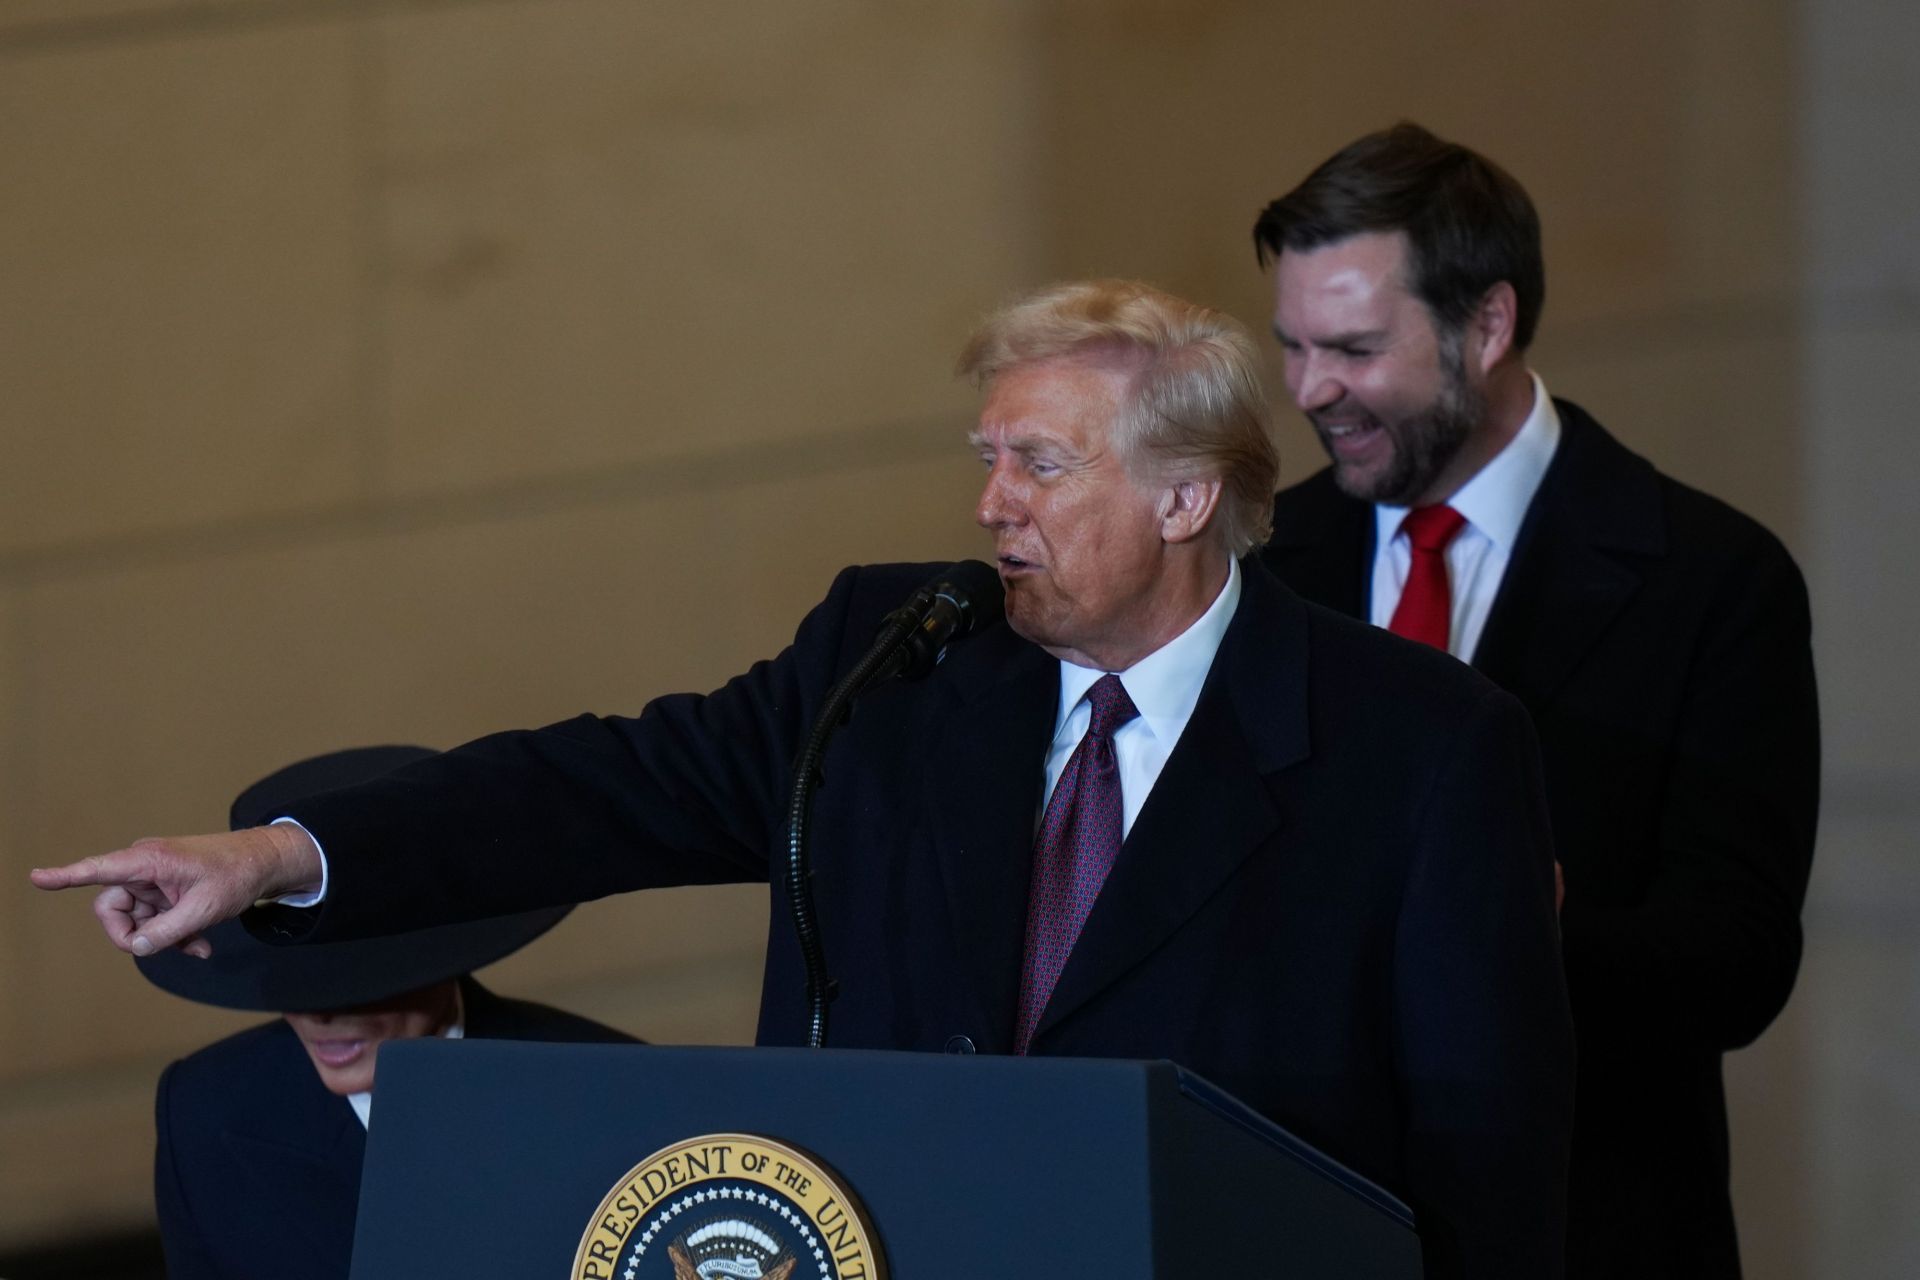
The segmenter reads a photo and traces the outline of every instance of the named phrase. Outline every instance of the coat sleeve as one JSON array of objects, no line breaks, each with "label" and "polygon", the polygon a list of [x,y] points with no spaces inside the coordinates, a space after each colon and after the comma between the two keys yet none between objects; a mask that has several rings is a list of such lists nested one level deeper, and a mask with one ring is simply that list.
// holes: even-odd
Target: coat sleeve
[{"label": "coat sleeve", "polygon": [[1597,903],[1571,881],[1563,920],[1567,975],[1584,1033],[1618,1047],[1650,1042],[1719,1052],[1747,1045],[1765,1029],[1785,1004],[1797,974],[1802,942],[1800,919],[1813,854],[1819,790],[1819,728],[1806,587],[1790,557],[1771,536],[1757,530],[1741,553],[1725,556],[1717,568],[1702,639],[1691,656],[1678,722],[1669,746],[1649,881],[1642,896],[1630,904]]},{"label": "coat sleeve", "polygon": [[177,1162],[180,1147],[173,1135],[173,1096],[179,1063],[173,1063],[162,1074],[156,1094],[156,1145],[154,1167],[154,1198],[169,1280],[219,1280],[221,1274],[208,1252],[200,1225],[192,1210]]},{"label": "coat sleeve", "polygon": [[1442,751],[1430,794],[1422,805],[1396,940],[1393,1015],[1399,1086],[1405,1114],[1407,1191],[1416,1211],[1430,1278],[1557,1277],[1563,1273],[1567,1161],[1572,1119],[1573,1039],[1553,904],[1551,837],[1532,726],[1517,701],[1489,688]]},{"label": "coat sleeve", "polygon": [[328,898],[315,917],[254,912],[255,931],[319,941],[386,933],[584,900],[647,887],[765,880],[770,848],[784,815],[784,792],[794,755],[848,650],[872,639],[866,632],[849,633],[849,616],[896,588],[891,575],[851,569],[840,574],[826,600],[809,613],[790,648],[707,695],[679,694],[653,700],[637,717],[581,716],[540,729],[491,735],[363,785],[304,800],[287,811],[319,839],[329,862]]}]

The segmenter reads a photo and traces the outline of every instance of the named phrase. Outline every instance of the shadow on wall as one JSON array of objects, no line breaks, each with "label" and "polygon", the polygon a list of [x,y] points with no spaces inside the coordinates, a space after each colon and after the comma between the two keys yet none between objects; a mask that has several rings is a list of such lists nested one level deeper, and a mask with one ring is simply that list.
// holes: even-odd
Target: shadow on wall
[{"label": "shadow on wall", "polygon": [[25,1253],[0,1255],[0,1280],[166,1280],[160,1237],[153,1231],[129,1234],[122,1234]]}]

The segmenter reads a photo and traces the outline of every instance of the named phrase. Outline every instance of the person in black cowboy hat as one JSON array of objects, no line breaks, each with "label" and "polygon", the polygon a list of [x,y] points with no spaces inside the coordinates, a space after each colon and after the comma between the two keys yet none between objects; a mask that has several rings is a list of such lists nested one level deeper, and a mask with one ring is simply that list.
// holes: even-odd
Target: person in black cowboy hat
[{"label": "person in black cowboy hat", "polygon": [[[305,947],[268,946],[234,921],[210,931],[216,957],[202,962],[175,950],[137,960],[141,972],[159,988],[204,1004],[284,1014],[273,1022],[229,1037],[167,1067],[158,1084],[155,1196],[170,1280],[236,1280],[269,1274],[289,1280],[343,1280],[348,1271],[378,1048],[384,1041],[430,1035],[526,1040],[631,1042],[633,1037],[556,1008],[494,996],[470,976],[471,971],[510,954],[547,931],[571,909],[564,906],[364,941]],[[236,830],[273,819],[289,800],[366,780],[433,753],[421,747],[392,746],[340,751],[288,766],[248,788],[232,804],[229,823]]]}]

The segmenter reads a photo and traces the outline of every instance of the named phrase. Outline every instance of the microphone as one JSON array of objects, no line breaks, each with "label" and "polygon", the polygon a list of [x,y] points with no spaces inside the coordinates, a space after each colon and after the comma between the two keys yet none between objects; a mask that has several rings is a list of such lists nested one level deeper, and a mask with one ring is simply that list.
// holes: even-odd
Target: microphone
[{"label": "microphone", "polygon": [[955,563],[912,594],[904,604],[886,616],[881,627],[883,636],[896,627],[906,630],[873,676],[873,683],[897,676],[910,682],[924,677],[937,665],[949,642],[990,626],[1004,615],[1004,588],[996,570],[983,562],[972,560]]},{"label": "microphone", "polygon": [[884,619],[872,647],[831,689],[795,762],[789,795],[786,831],[786,888],[789,911],[805,969],[809,1047],[826,1045],[829,1003],[837,996],[837,983],[827,974],[812,891],[808,835],[813,790],[821,781],[820,765],[830,733],[847,719],[853,700],[872,685],[896,676],[913,681],[932,671],[950,641],[989,626],[1004,616],[1004,589],[994,568],[980,561],[963,561],[943,570]]}]

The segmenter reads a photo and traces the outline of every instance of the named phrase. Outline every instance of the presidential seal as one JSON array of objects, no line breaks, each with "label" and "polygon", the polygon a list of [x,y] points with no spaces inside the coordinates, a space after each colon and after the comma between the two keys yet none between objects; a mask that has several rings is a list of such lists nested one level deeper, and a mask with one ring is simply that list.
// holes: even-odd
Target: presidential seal
[{"label": "presidential seal", "polygon": [[855,1198],[830,1172],[798,1150],[767,1138],[737,1134],[717,1134],[688,1139],[659,1151],[631,1170],[604,1198],[583,1235],[570,1273],[574,1280],[885,1280],[886,1271],[872,1230]]}]

